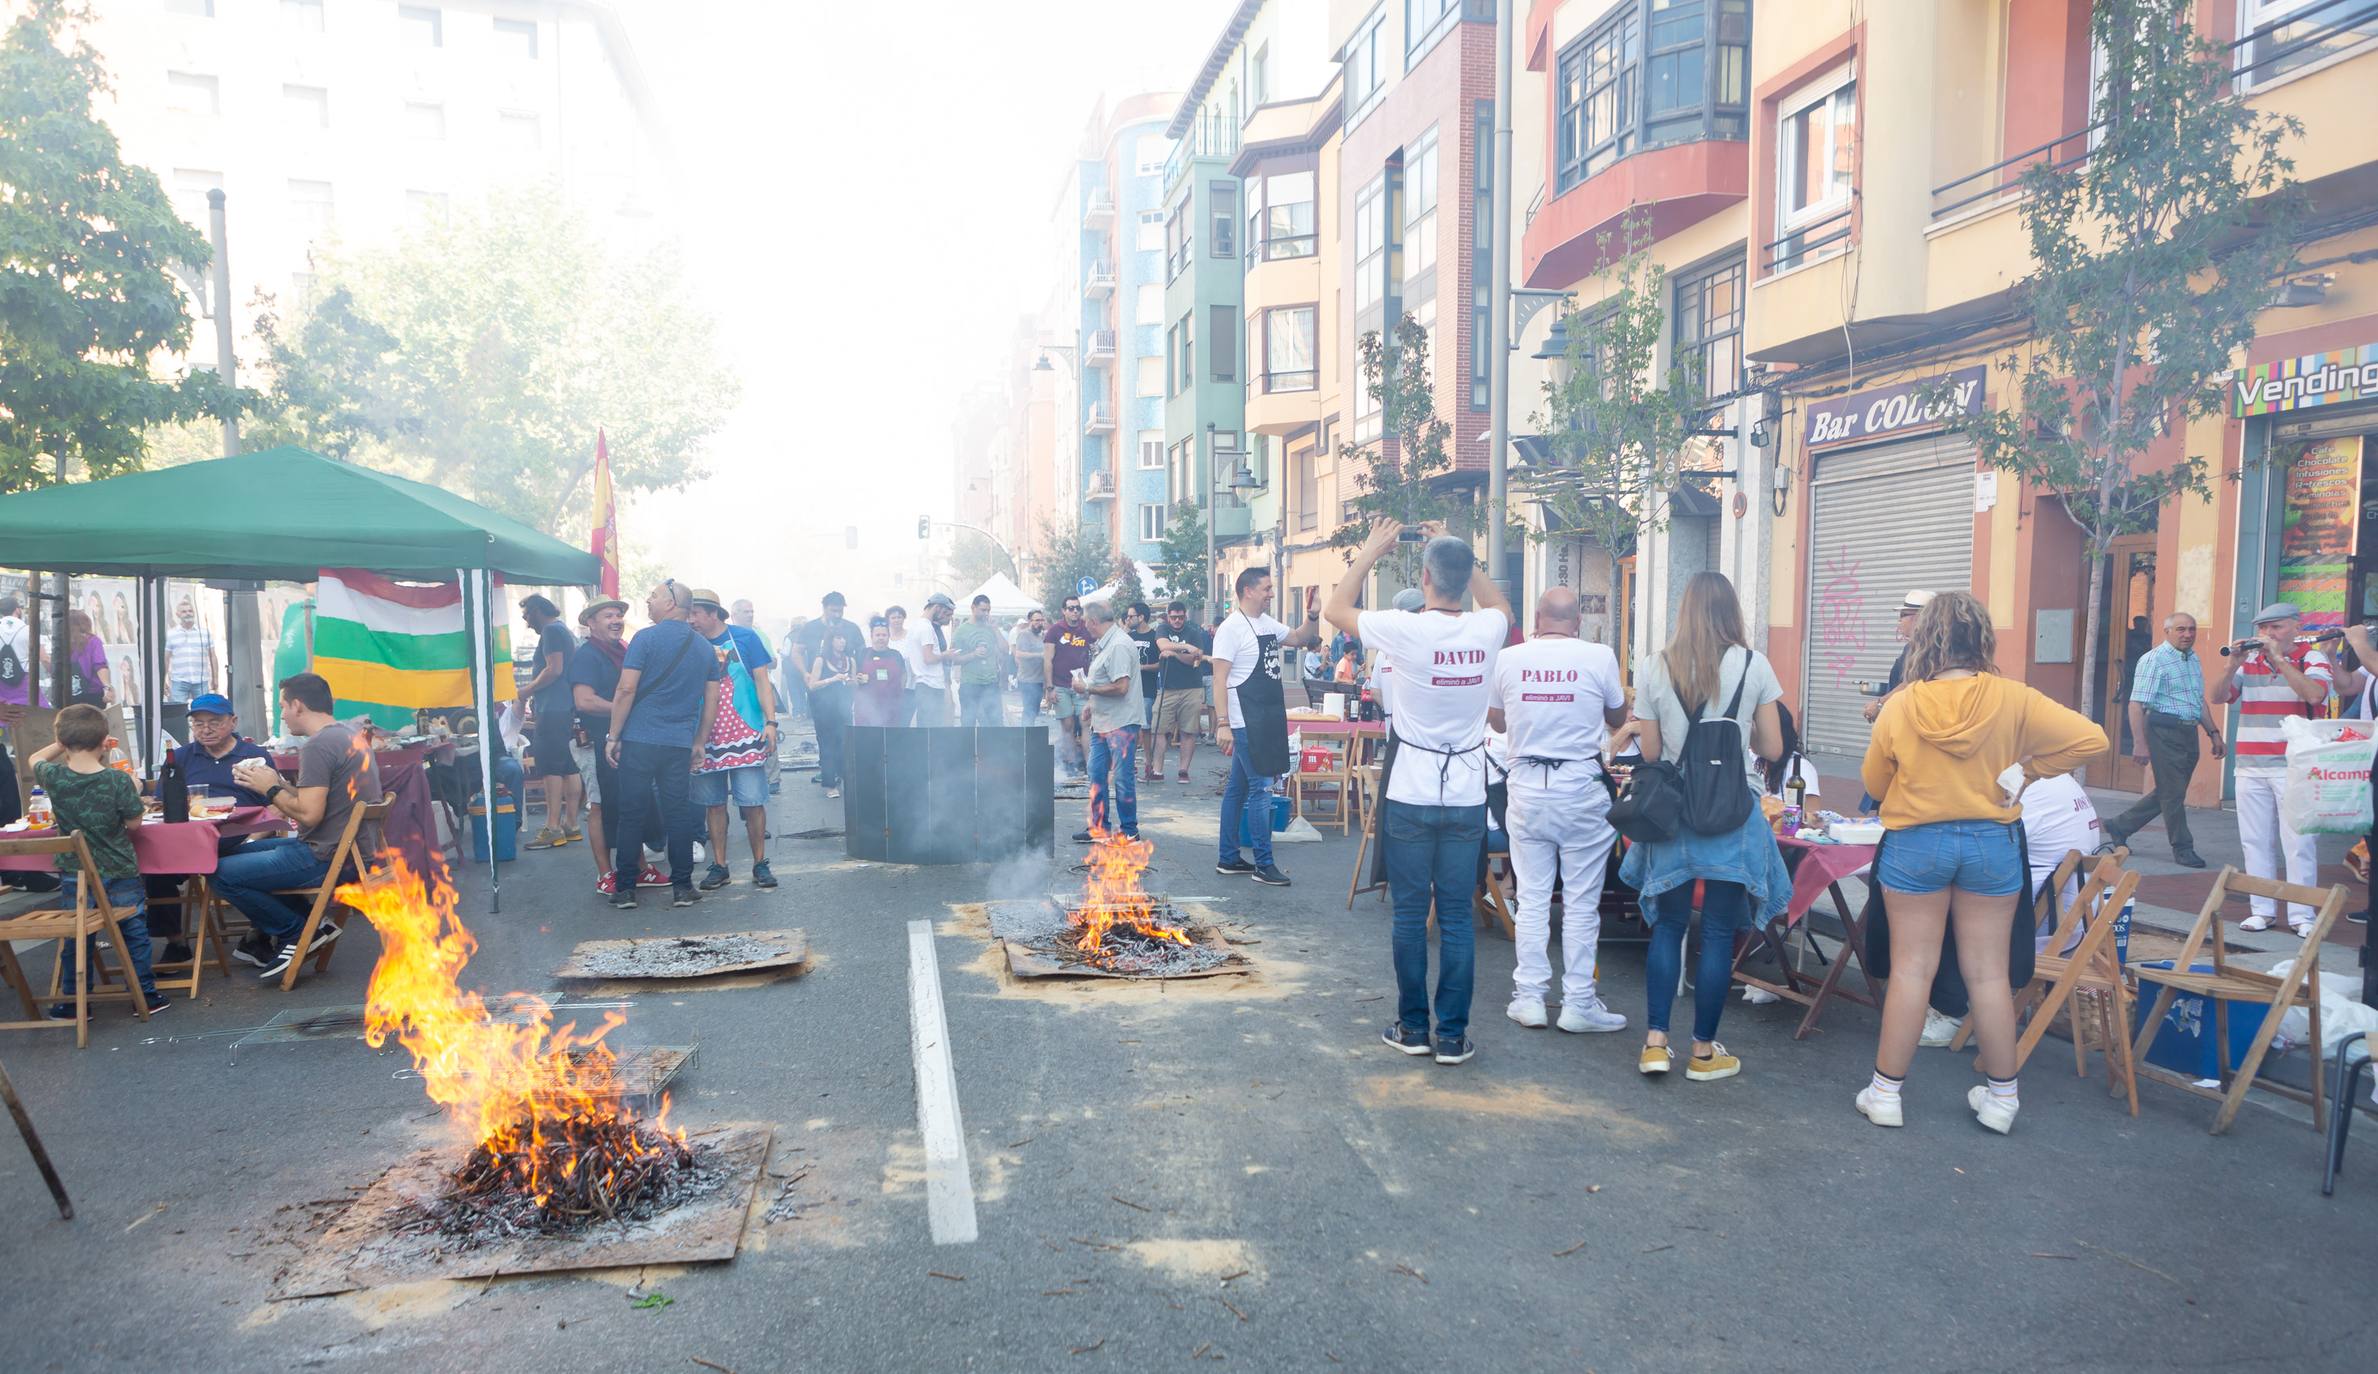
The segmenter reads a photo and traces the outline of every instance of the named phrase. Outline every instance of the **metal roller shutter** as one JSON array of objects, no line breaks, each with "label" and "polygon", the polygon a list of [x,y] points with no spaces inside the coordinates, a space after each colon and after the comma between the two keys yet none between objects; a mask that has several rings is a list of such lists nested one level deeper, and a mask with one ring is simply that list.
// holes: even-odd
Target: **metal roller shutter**
[{"label": "metal roller shutter", "polygon": [[1804,746],[1823,774],[1856,773],[1870,734],[1862,712],[1869,699],[1853,684],[1884,681],[1901,646],[1895,633],[1896,610],[1910,589],[1968,590],[1972,577],[1975,455],[1970,443],[1946,436],[1927,437],[1818,457],[1812,484],[1808,617],[1809,641],[1802,698]]}]

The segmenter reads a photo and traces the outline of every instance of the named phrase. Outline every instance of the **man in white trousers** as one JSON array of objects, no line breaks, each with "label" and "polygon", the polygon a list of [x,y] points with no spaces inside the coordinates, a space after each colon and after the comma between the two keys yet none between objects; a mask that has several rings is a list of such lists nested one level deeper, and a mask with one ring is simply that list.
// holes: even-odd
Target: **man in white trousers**
[{"label": "man in white trousers", "polygon": [[1610,728],[1625,721],[1626,701],[1617,661],[1610,648],[1580,639],[1580,607],[1574,590],[1554,586],[1537,600],[1532,638],[1497,657],[1489,694],[1488,726],[1509,737],[1506,824],[1518,890],[1514,992],[1506,1014],[1523,1027],[1544,1028],[1549,980],[1550,903],[1556,878],[1564,884],[1560,1030],[1576,1033],[1621,1031],[1628,1021],[1603,1005],[1595,986],[1600,896],[1615,832],[1606,818],[1610,800],[1599,760]]},{"label": "man in white trousers", "polygon": [[[2249,875],[2306,886],[2313,886],[2318,868],[2314,836],[2299,833],[2284,820],[2283,796],[2286,779],[2284,718],[2313,716],[2332,690],[2333,668],[2327,656],[2295,641],[2302,624],[2297,606],[2275,601],[2255,615],[2253,646],[2232,657],[2234,666],[2212,693],[2215,700],[2237,703],[2240,715],[2234,733],[2237,814],[2246,869]],[[2257,896],[2250,899],[2251,914],[2239,927],[2254,931],[2270,929],[2276,914],[2273,899]],[[2312,908],[2291,903],[2285,916],[2298,936],[2312,929]]]}]

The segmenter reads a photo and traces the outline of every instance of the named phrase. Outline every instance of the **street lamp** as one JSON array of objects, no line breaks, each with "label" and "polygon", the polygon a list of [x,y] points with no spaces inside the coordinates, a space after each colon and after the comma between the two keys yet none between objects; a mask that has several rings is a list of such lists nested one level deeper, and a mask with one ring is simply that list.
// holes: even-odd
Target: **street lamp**
[{"label": "street lamp", "polygon": [[[1208,610],[1219,603],[1220,597],[1215,578],[1216,511],[1212,498],[1225,490],[1236,498],[1241,492],[1259,489],[1262,485],[1245,462],[1243,450],[1221,450],[1216,447],[1217,426],[1211,421],[1205,425],[1208,463],[1206,487],[1206,518],[1205,523],[1208,590],[1214,598],[1206,604]],[[1213,477],[1226,454],[1238,461],[1231,471],[1226,485],[1215,484]]]}]

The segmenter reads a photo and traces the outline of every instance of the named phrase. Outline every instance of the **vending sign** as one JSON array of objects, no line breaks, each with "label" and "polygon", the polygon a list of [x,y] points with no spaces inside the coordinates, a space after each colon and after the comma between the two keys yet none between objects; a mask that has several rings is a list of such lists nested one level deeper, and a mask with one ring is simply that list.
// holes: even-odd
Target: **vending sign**
[{"label": "vending sign", "polygon": [[2305,409],[2363,399],[2378,399],[2378,342],[2338,350],[2249,365],[2231,376],[2232,415],[2239,418]]}]

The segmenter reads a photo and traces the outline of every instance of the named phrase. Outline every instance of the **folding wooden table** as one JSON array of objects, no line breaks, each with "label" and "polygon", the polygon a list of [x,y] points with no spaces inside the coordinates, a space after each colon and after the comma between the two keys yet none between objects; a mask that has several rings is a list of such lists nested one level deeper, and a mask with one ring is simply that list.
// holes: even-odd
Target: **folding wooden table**
[{"label": "folding wooden table", "polygon": [[[1811,842],[1789,837],[1777,838],[1792,873],[1793,886],[1785,913],[1761,931],[1759,940],[1745,941],[1734,962],[1733,981],[1759,989],[1808,1008],[1793,1037],[1802,1040],[1814,1029],[1827,1001],[1837,996],[1879,1010],[1883,996],[1863,964],[1864,929],[1862,915],[1843,894],[1839,882],[1870,867],[1878,846]],[[1783,935],[1807,917],[1821,895],[1831,894],[1835,913],[1844,930],[1843,942],[1821,979],[1812,980],[1791,963]],[[1753,950],[1763,947],[1773,951],[1784,980],[1780,983],[1746,972],[1742,965]],[[1842,981],[1854,959],[1866,988],[1863,994]]]}]

